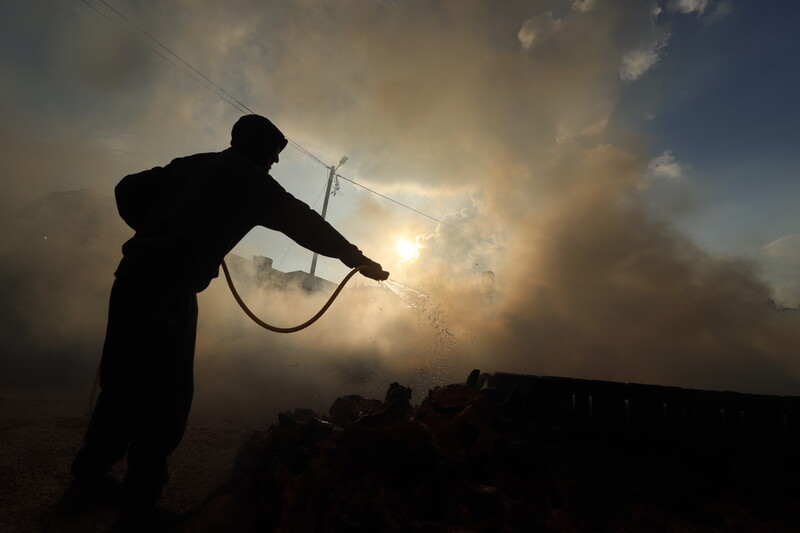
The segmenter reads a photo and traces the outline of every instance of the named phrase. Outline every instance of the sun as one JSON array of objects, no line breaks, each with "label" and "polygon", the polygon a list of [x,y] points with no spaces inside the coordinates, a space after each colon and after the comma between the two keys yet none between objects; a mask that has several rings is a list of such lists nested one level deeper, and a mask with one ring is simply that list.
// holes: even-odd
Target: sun
[{"label": "sun", "polygon": [[396,241],[396,251],[402,262],[411,262],[419,256],[419,245],[414,241],[403,238],[398,238]]}]

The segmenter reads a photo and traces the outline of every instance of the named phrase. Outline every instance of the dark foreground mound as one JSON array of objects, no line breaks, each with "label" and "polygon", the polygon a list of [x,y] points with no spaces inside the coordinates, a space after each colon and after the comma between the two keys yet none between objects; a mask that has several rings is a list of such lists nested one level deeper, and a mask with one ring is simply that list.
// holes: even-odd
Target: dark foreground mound
[{"label": "dark foreground mound", "polygon": [[411,390],[392,383],[383,402],[352,396],[341,397],[331,406],[329,419],[304,410],[281,415],[277,424],[252,436],[241,449],[231,480],[220,488],[181,525],[184,532],[251,531],[308,532],[378,532],[687,531],[797,531],[800,526],[799,465],[793,449],[750,446],[721,437],[688,433],[669,435],[664,432],[556,425],[538,420],[513,397],[491,388],[478,390],[474,386],[454,385],[432,390],[417,409],[410,405]]}]

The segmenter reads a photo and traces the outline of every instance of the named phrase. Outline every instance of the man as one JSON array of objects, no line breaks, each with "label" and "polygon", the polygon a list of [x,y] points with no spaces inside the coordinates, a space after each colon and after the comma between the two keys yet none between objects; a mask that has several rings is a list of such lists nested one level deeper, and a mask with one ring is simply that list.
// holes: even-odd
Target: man
[{"label": "man", "polygon": [[269,120],[256,114],[241,117],[232,128],[231,147],[219,153],[198,154],[173,160],[170,164],[125,177],[115,189],[120,214],[137,233],[122,246],[123,255],[110,296],[108,323],[100,374],[101,391],[83,445],[72,466],[73,481],[62,502],[71,503],[106,491],[109,468],[127,454],[128,467],[123,486],[123,513],[139,514],[151,511],[168,477],[166,459],[183,437],[193,394],[193,362],[197,317],[196,293],[205,289],[216,275],[223,257],[257,224],[282,232],[301,245],[317,253],[340,259],[347,267],[366,266],[360,273],[374,280],[388,279],[388,273],[367,257],[310,208],[283,189],[268,173],[288,140]]}]

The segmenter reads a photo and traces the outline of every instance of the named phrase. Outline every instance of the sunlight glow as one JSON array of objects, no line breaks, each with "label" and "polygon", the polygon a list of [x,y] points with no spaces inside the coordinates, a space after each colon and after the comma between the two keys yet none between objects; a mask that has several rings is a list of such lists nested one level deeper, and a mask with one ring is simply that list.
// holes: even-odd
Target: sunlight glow
[{"label": "sunlight glow", "polygon": [[403,238],[398,238],[396,241],[396,251],[401,260],[402,263],[414,261],[419,255],[419,244],[411,240]]}]

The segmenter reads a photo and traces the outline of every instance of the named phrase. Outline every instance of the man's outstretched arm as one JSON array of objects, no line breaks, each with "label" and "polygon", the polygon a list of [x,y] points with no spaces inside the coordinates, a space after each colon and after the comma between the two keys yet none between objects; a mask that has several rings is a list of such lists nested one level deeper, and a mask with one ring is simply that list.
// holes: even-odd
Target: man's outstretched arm
[{"label": "man's outstretched arm", "polygon": [[378,281],[388,279],[389,273],[383,270],[381,265],[365,256],[356,246],[351,243],[317,213],[306,204],[284,191],[280,198],[274,198],[266,212],[266,220],[261,224],[268,228],[280,231],[302,246],[321,255],[340,259],[345,265],[351,268],[362,266],[367,267],[360,271],[362,275]]}]

